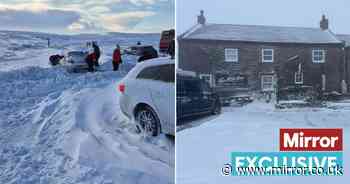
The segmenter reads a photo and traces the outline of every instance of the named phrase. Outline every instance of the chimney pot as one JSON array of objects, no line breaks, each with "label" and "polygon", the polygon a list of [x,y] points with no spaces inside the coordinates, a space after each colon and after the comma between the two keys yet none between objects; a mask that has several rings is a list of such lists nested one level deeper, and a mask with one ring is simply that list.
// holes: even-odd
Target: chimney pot
[{"label": "chimney pot", "polygon": [[328,30],[329,26],[329,22],[325,15],[323,13],[322,18],[320,22],[320,28],[323,30]]},{"label": "chimney pot", "polygon": [[206,19],[204,15],[204,11],[202,10],[201,9],[200,14],[201,15],[197,16],[197,23],[200,24],[204,25],[206,21]]}]

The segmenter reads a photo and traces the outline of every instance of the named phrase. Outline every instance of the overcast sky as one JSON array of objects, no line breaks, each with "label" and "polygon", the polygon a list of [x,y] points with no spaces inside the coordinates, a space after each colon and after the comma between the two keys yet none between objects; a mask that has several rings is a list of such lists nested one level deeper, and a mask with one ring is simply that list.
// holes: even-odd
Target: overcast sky
[{"label": "overcast sky", "polygon": [[73,33],[120,32],[159,32],[163,29],[174,28],[174,9],[175,5],[174,0],[0,0],[0,30],[15,30],[34,31],[60,33],[72,34]]},{"label": "overcast sky", "polygon": [[176,25],[178,33],[181,33],[185,31],[196,23],[196,18],[200,10],[204,10],[207,22],[212,23],[242,24],[251,25],[268,25],[287,26],[310,27],[319,27],[319,22],[323,13],[329,18],[330,28],[333,32],[350,34],[350,0],[263,0],[196,0],[177,0],[177,5]]}]

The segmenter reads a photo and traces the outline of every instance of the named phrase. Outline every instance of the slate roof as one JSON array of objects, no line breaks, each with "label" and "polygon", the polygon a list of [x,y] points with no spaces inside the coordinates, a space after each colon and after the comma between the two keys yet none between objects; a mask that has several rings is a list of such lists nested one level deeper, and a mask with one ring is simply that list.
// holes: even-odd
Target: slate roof
[{"label": "slate roof", "polygon": [[247,25],[218,24],[207,24],[203,25],[197,25],[191,28],[191,29],[180,36],[180,39],[194,39],[235,41],[256,42],[279,43],[298,43],[321,44],[334,44],[343,43],[331,31],[327,30],[324,31],[319,28],[286,27],[276,26]]},{"label": "slate roof", "polygon": [[345,45],[346,47],[350,47],[350,35],[342,34],[338,34],[335,36],[337,36],[339,40],[344,41],[345,41]]}]

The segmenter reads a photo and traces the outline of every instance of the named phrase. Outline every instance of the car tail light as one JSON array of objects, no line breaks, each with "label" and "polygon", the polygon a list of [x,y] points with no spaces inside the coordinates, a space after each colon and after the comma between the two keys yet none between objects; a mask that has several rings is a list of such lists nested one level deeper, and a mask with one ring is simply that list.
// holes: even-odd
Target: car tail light
[{"label": "car tail light", "polygon": [[125,85],[123,84],[119,84],[118,86],[118,90],[122,93],[126,92],[125,91]]}]

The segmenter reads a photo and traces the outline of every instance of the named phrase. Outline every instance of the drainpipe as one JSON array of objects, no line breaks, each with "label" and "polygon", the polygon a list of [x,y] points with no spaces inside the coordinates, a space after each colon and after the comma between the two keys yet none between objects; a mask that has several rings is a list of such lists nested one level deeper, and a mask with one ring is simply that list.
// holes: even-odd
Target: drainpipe
[{"label": "drainpipe", "polygon": [[347,77],[348,77],[347,61],[346,54],[346,47],[344,41],[343,43],[343,48],[342,46],[343,53],[342,51],[343,55],[343,74],[341,84],[341,91],[343,94],[347,93],[347,92],[348,86],[347,88],[348,82],[349,82]]},{"label": "drainpipe", "polygon": [[344,46],[343,50],[344,50],[343,54],[344,62],[344,72],[345,88],[346,88],[345,93],[349,92],[348,91],[348,86],[350,81],[348,81],[349,77],[349,73],[350,71],[348,71],[348,65],[347,50],[345,46]]}]

